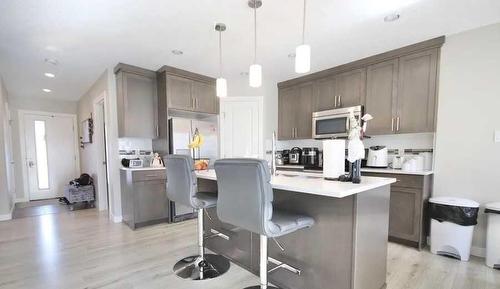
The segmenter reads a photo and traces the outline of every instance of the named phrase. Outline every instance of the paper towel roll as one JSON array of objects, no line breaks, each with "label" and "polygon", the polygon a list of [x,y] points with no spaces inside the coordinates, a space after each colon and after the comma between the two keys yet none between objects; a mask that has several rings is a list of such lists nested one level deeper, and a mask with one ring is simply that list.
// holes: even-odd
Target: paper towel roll
[{"label": "paper towel roll", "polygon": [[345,149],[346,147],[345,140],[324,140],[323,143],[323,177],[326,179],[337,179],[345,173]]}]

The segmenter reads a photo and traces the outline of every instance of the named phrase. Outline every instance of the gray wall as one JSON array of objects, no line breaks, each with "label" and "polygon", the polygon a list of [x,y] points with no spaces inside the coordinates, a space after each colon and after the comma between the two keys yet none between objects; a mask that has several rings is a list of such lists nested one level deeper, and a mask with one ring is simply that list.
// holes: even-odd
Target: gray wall
[{"label": "gray wall", "polygon": [[25,110],[72,114],[77,114],[77,102],[73,101],[67,101],[51,99],[33,98],[21,98],[9,96],[9,102],[12,118],[12,133],[13,149],[15,165],[16,191],[15,198],[19,201],[27,201],[29,196],[27,191],[25,191],[23,180],[23,168],[24,162],[21,158],[19,122],[19,110]]},{"label": "gray wall", "polygon": [[5,108],[7,101],[7,91],[4,85],[2,78],[0,76],[0,220],[5,219],[9,219],[12,211],[13,205],[13,197],[9,191],[8,186],[8,176],[7,171],[9,166],[8,161],[6,157],[6,144],[7,140],[5,139],[7,136],[5,130],[7,124],[8,126],[8,121],[7,117],[5,113]]},{"label": "gray wall", "polygon": [[[500,156],[500,143],[494,143],[494,131],[500,129],[500,24],[493,25],[465,32],[447,37],[441,53],[439,102],[436,139],[434,196],[452,196],[468,198],[478,201],[482,204],[494,201],[500,201],[500,176],[499,172]],[[473,245],[476,251],[485,247],[485,217],[481,213],[478,225],[475,230]]]}]

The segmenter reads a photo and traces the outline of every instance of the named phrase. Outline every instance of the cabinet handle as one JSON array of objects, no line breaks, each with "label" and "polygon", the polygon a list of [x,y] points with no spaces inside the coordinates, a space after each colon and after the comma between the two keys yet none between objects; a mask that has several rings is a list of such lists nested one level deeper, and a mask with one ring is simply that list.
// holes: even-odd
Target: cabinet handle
[{"label": "cabinet handle", "polygon": [[198,106],[197,102],[197,98],[194,98],[194,107],[197,108]]},{"label": "cabinet handle", "polygon": [[294,128],[291,128],[291,138],[294,138]]},{"label": "cabinet handle", "polygon": [[159,137],[159,125],[156,125],[156,136]]},{"label": "cabinet handle", "polygon": [[334,96],[334,107],[337,108],[337,97],[339,96]]},{"label": "cabinet handle", "polygon": [[394,132],[394,123],[395,119],[394,116],[391,120],[391,131]]},{"label": "cabinet handle", "polygon": [[338,106],[341,107],[342,107],[342,103],[341,96],[340,94],[338,97]]},{"label": "cabinet handle", "polygon": [[400,119],[399,115],[396,119],[396,131],[399,131],[400,129]]},{"label": "cabinet handle", "polygon": [[298,136],[298,130],[299,129],[295,128],[295,138],[299,137]]}]

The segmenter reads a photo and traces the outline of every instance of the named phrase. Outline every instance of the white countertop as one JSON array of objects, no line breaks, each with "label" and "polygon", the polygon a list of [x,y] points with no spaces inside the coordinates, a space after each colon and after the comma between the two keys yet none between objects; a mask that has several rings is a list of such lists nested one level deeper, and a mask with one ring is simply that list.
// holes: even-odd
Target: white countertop
[{"label": "white countertop", "polygon": [[119,169],[127,171],[139,171],[156,170],[163,170],[166,168],[164,167],[144,167],[134,168],[122,167]]},{"label": "white countertop", "polygon": [[[431,175],[434,173],[432,170],[426,171],[404,171],[400,169],[384,168],[377,168],[363,167],[365,168],[361,168],[361,172],[379,173],[390,174],[395,174],[416,175]],[[300,165],[281,165],[277,167],[279,171],[280,168],[285,169],[294,169],[299,170],[299,171],[304,169],[304,166]],[[314,172],[310,171],[306,171],[303,173],[309,172],[319,174],[323,172],[318,170],[318,171]]]},{"label": "white countertop", "polygon": [[404,171],[400,169],[384,168],[372,168],[364,167],[366,168],[361,168],[361,172],[381,173],[388,174],[397,174],[416,175],[432,175],[433,171],[432,170],[428,171]]},{"label": "white countertop", "polygon": [[[356,184],[344,182],[324,180],[321,175],[312,173],[310,174],[302,174],[292,175],[287,172],[280,172],[277,176],[273,176],[271,180],[271,184],[274,189],[278,189],[296,192],[330,197],[341,198],[360,193],[373,189],[391,184],[396,182],[396,178],[363,177],[362,178],[361,184]],[[198,178],[213,180],[217,180],[215,170],[210,170],[206,171],[195,171]]]}]

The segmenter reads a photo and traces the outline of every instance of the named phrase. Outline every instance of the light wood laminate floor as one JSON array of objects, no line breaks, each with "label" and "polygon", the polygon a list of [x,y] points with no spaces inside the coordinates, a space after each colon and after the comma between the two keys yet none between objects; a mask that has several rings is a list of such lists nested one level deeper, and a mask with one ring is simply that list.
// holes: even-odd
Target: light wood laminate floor
[{"label": "light wood laminate floor", "polygon": [[[235,289],[258,284],[258,278],[234,264],[228,273],[217,279],[199,282],[188,281],[177,278],[172,272],[172,268],[177,259],[196,253],[196,225],[194,220],[178,224],[162,224],[133,231],[124,225],[112,223],[104,214],[91,209],[57,214],[50,214],[0,222],[0,288],[41,288],[45,289],[109,288],[125,289],[130,288],[194,289],[198,288],[211,289]],[[468,263],[430,254],[427,250],[420,252],[414,249],[390,243],[389,250],[387,288],[393,289],[412,288],[467,289],[481,289],[500,288],[500,273],[485,266],[482,259],[474,258]]]}]

